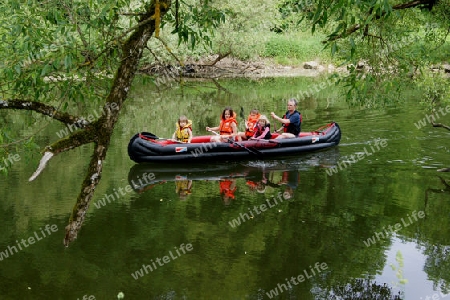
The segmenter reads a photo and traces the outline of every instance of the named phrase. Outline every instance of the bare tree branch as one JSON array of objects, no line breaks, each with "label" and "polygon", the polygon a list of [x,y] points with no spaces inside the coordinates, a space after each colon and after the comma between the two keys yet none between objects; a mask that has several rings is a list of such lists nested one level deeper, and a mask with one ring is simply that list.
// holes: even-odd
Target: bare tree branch
[{"label": "bare tree branch", "polygon": [[438,1],[434,0],[415,0],[417,1],[413,1],[405,3],[395,5],[392,7],[395,11],[396,10],[411,8],[416,7],[422,5],[430,5],[432,6]]},{"label": "bare tree branch", "polygon": [[71,114],[59,112],[54,106],[50,106],[40,102],[34,101],[30,101],[15,99],[11,99],[7,100],[0,100],[0,109],[4,109],[27,110],[32,111],[48,116],[65,124],[79,124],[80,129],[81,128],[87,125],[81,117],[71,115]]},{"label": "bare tree branch", "polygon": [[218,57],[210,64],[206,66],[214,66],[216,63],[230,55],[232,52],[231,50],[226,53],[224,54],[219,53]]},{"label": "bare tree branch", "polygon": [[[107,97],[105,107],[105,112],[99,120],[91,125],[94,129],[89,137],[95,139],[95,148],[90,162],[88,171],[82,185],[81,191],[72,212],[69,223],[66,227],[66,234],[64,240],[64,245],[68,246],[71,242],[75,240],[84,220],[86,213],[102,174],[103,165],[110,142],[114,127],[118,119],[120,109],[123,103],[126,99],[127,95],[137,71],[140,59],[149,39],[155,31],[155,20],[151,18],[155,13],[155,3],[153,2],[142,17],[138,25],[133,27],[133,32],[123,46],[121,65],[118,68],[110,93]],[[162,18],[171,6],[171,0],[159,0],[161,16]],[[113,103],[118,109],[111,109]],[[90,127],[83,130],[87,132]]]},{"label": "bare tree branch", "polygon": [[440,127],[444,128],[448,130],[450,130],[450,126],[444,125],[446,124],[436,123],[433,122],[431,123],[433,127]]}]

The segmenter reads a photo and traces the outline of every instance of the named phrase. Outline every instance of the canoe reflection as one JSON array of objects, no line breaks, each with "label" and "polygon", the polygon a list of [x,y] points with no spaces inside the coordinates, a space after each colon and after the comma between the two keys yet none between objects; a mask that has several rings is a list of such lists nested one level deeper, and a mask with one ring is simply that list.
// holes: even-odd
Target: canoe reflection
[{"label": "canoe reflection", "polygon": [[[136,164],[129,170],[128,181],[135,192],[142,193],[153,188],[157,185],[166,183],[171,181],[175,182],[175,191],[181,199],[185,199],[187,195],[191,194],[192,184],[193,181],[204,180],[212,181],[229,180],[245,177],[249,172],[248,168],[242,165],[225,164],[205,165],[191,165],[185,164],[182,166],[155,164]],[[229,189],[233,190],[231,183],[228,187],[224,185],[224,192],[231,196]]]},{"label": "canoe reflection", "polygon": [[271,188],[281,191],[287,199],[291,198],[300,182],[300,171],[317,167],[326,167],[329,165],[334,165],[339,156],[337,150],[331,150],[305,156],[296,159],[272,161],[256,161],[244,164],[240,163],[212,164],[190,164],[176,165],[143,163],[134,165],[130,170],[128,176],[128,181],[135,192],[139,193],[143,193],[153,188],[158,185],[173,182],[175,183],[175,192],[180,200],[186,200],[192,192],[194,181],[218,181],[218,188],[223,201],[226,205],[236,198],[237,183],[237,179],[244,179],[248,190],[255,193],[264,193]]}]

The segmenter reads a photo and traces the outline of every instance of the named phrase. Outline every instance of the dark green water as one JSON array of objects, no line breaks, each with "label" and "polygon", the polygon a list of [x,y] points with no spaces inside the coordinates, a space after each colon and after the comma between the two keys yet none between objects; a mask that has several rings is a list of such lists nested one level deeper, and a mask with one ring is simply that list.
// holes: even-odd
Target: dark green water
[{"label": "dark green water", "polygon": [[[0,251],[10,253],[0,263],[0,299],[81,299],[85,295],[101,299],[116,299],[119,292],[123,292],[126,299],[269,299],[268,293],[277,287],[280,299],[332,299],[333,294],[348,295],[359,287],[368,290],[373,283],[391,288],[393,294],[403,290],[406,299],[444,298],[450,282],[450,202],[449,191],[441,181],[437,169],[448,166],[448,132],[427,126],[419,128],[415,125],[426,116],[417,99],[410,98],[397,107],[372,110],[348,107],[332,88],[301,100],[299,108],[304,116],[303,131],[314,130],[332,120],[337,121],[342,129],[342,143],[334,149],[284,159],[196,166],[179,164],[174,166],[135,165],[128,157],[126,148],[130,137],[138,131],[150,131],[162,137],[171,136],[177,116],[184,113],[193,120],[195,134],[205,134],[205,126],[217,126],[223,106],[243,107],[245,115],[255,106],[267,115],[272,111],[283,114],[286,100],[318,82],[302,78],[253,81],[241,80],[221,82],[221,89],[210,83],[190,83],[184,88],[175,88],[159,93],[152,87],[137,86],[122,113],[105,164],[103,176],[78,237],[68,248],[63,247],[64,230],[77,197],[92,148],[88,146],[54,157],[38,180],[27,182],[41,158],[38,151],[19,152],[20,159],[11,166],[8,176],[2,176],[0,186],[3,191],[0,203]],[[43,147],[58,138],[56,133],[64,127],[52,123],[40,133],[36,143]],[[21,126],[19,114],[6,116],[7,125],[25,133],[45,123],[39,120]],[[220,193],[220,185],[232,184],[237,187],[232,196],[226,197]],[[152,174],[153,182],[147,181],[138,191],[130,188],[146,174]],[[191,184],[189,193],[180,196],[176,188]],[[35,237],[34,243],[19,247],[18,242]],[[135,280],[142,265],[148,265],[147,272]],[[115,200],[103,206],[98,202],[108,196]],[[274,203],[283,192],[291,197]],[[85,108],[83,115],[93,114],[93,108]],[[450,117],[442,116],[441,122],[450,124]],[[373,292],[367,299],[386,294]],[[267,204],[265,211],[261,211],[261,204]],[[347,285],[347,293],[339,292]],[[398,228],[394,235],[389,228]],[[232,221],[240,218],[240,225]]]}]

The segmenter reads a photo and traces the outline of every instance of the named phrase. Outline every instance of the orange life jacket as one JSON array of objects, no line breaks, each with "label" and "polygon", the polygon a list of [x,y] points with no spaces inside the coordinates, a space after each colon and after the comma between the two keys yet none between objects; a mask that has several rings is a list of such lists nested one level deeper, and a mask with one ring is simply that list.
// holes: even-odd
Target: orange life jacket
[{"label": "orange life jacket", "polygon": [[221,121],[219,127],[219,131],[221,135],[232,134],[233,132],[232,123],[235,123],[237,127],[236,113],[234,113],[232,117],[231,115],[228,119],[221,119]]},{"label": "orange life jacket", "polygon": [[259,112],[255,117],[253,117],[250,115],[248,116],[247,123],[248,128],[246,129],[245,134],[248,137],[253,137],[254,133],[255,126],[257,123],[260,117],[260,116]]},{"label": "orange life jacket", "polygon": [[230,198],[235,199],[235,195],[234,194],[237,189],[237,187],[236,187],[232,190],[230,189],[231,187],[232,182],[229,180],[222,180],[224,181],[220,181],[220,194],[224,194],[224,195],[229,197]]}]

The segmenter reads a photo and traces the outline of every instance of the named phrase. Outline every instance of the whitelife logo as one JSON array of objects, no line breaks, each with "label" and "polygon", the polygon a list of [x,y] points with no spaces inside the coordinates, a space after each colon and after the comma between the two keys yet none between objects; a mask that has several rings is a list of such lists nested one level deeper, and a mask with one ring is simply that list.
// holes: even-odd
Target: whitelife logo
[{"label": "whitelife logo", "polygon": [[403,228],[410,226],[413,222],[417,222],[419,217],[421,219],[425,217],[425,212],[423,211],[418,211],[420,212],[413,211],[411,216],[410,217],[408,213],[406,222],[405,219],[401,217],[401,223],[397,223],[393,226],[389,225],[387,230],[384,226],[383,228],[384,232],[376,232],[375,235],[369,238],[365,241],[363,241],[367,248],[368,247],[377,243],[377,238],[380,242],[380,238],[385,239]]},{"label": "whitelife logo", "polygon": [[2,252],[0,252],[0,261],[2,261],[15,253],[19,253],[18,252],[17,246],[20,250],[24,250],[21,247],[26,248],[33,244],[37,241],[39,241],[57,231],[58,230],[57,225],[53,224],[51,226],[47,224],[44,229],[40,228],[40,235],[38,232],[34,232],[34,235],[29,237],[26,240],[22,238],[20,242],[16,240],[16,246],[8,246],[6,250]]},{"label": "whitelife logo", "polygon": [[[168,263],[172,260],[176,259],[182,255],[188,253],[185,251],[191,251],[193,250],[193,246],[189,243],[185,245],[184,243],[179,246],[179,248],[175,247],[174,246],[177,256],[175,256],[172,252],[172,250],[169,251],[169,255],[164,256],[162,259],[158,257],[155,260],[151,259],[151,263],[152,264],[148,265],[143,264],[141,269],[138,270],[131,274],[132,277],[136,280],[144,276],[149,273],[149,269],[151,273],[159,267],[156,264],[156,263],[161,267]],[[179,252],[181,251],[182,253]]]},{"label": "whitelife logo", "polygon": [[[94,203],[94,206],[98,209],[99,209],[104,206],[108,203],[114,202],[116,200],[120,198],[120,196],[125,196],[127,192],[128,193],[132,192],[133,190],[134,189],[130,186],[132,185],[128,185],[124,188],[120,187],[117,192],[116,188],[114,188],[114,195],[112,194],[105,194],[103,198]],[[149,183],[150,181],[155,179],[155,177],[154,173],[144,173],[142,177],[142,178],[145,183],[141,182],[141,178],[137,177],[139,184],[135,184],[134,179],[131,182],[135,188],[144,186],[145,185]],[[116,197],[113,196],[115,195]]]},{"label": "whitelife logo", "polygon": [[78,129],[88,124],[93,122],[97,119],[99,119],[104,110],[108,109],[115,110],[119,109],[116,103],[106,103],[104,108],[100,111],[100,115],[96,110],[93,114],[89,114],[87,118],[86,119],[82,118],[75,123],[66,125],[66,128],[62,129],[58,132],[56,133],[59,139],[60,138],[61,139],[66,136]]},{"label": "whitelife logo", "polygon": [[[428,124],[432,124],[431,123],[436,121],[436,120],[440,119],[441,116],[446,116],[447,113],[450,113],[450,105],[445,107],[445,113],[443,108],[439,108],[435,113],[430,115],[426,115],[423,119],[416,123],[414,123],[418,130],[419,129],[420,129]],[[440,111],[441,115],[440,117],[439,113]]]},{"label": "whitelife logo", "polygon": [[[283,292],[283,288],[286,291],[293,288],[292,287],[291,283],[295,285],[299,285],[298,284],[303,282],[307,279],[309,279],[317,275],[319,273],[329,268],[325,262],[319,264],[319,262],[316,262],[314,267],[310,266],[309,274],[307,269],[303,270],[303,274],[298,275],[297,277],[293,277],[293,276],[289,279],[286,278],[286,284],[282,283],[278,283],[277,287],[273,289],[268,292],[266,292],[266,295],[271,299],[277,296]],[[317,270],[317,274],[316,273]]]},{"label": "whitelife logo", "polygon": [[18,162],[20,159],[20,155],[18,154],[14,154],[14,155],[10,153],[7,158],[3,158],[3,165],[4,166],[0,165],[0,170],[2,170],[9,167],[16,162]]},{"label": "whitelife logo", "polygon": [[[258,215],[265,211],[269,208],[272,208],[279,204],[279,202],[277,202],[277,199],[282,203],[284,199],[285,200],[289,199],[290,197],[289,193],[285,192],[285,193],[278,192],[278,198],[273,197],[272,195],[273,204],[271,204],[270,199],[266,199],[267,206],[266,204],[262,204],[258,206],[255,205],[252,210]],[[246,213],[240,213],[239,217],[232,220],[228,222],[231,227],[235,228],[239,226],[243,223],[250,219],[254,218],[254,215],[251,208],[248,208],[249,214],[250,212],[251,217]],[[260,210],[257,209],[259,208]]]},{"label": "whitelife logo", "polygon": [[384,148],[385,147],[387,146],[387,141],[378,139],[376,140],[375,141],[374,146],[370,146],[372,152],[370,152],[364,147],[363,152],[356,155],[352,155],[350,156],[351,160],[345,161],[341,161],[338,163],[338,167],[334,166],[325,170],[328,176],[332,176],[334,173],[338,173],[339,170],[343,170],[352,164],[356,163],[360,161],[366,157],[373,155],[375,152],[381,150],[380,146]]}]

